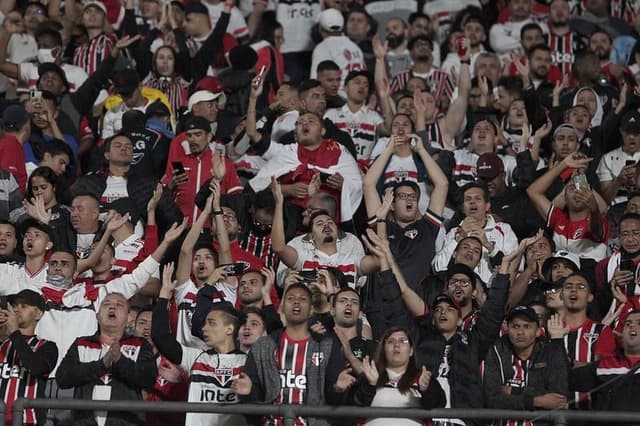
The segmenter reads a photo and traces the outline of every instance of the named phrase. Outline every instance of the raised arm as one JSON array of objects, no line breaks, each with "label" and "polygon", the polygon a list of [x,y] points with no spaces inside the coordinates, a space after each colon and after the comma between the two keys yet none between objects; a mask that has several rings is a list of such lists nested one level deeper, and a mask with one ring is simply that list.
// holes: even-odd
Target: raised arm
[{"label": "raised arm", "polygon": [[538,213],[544,218],[546,218],[552,205],[551,201],[545,196],[545,192],[567,167],[579,169],[586,167],[591,159],[582,158],[574,154],[570,155],[567,155],[564,160],[560,162],[531,184],[531,186],[527,189],[527,193]]},{"label": "raised arm", "polygon": [[286,264],[290,269],[294,267],[297,261],[298,257],[297,251],[292,247],[287,245],[285,240],[284,219],[284,198],[280,184],[272,175],[272,189],[275,201],[275,207],[273,223],[271,236],[272,240],[272,248],[285,265]]},{"label": "raised arm", "polygon": [[190,278],[192,263],[193,249],[206,222],[210,218],[213,199],[213,194],[208,197],[202,212],[195,222],[193,223],[182,244],[179,257],[178,264],[176,271],[176,279],[180,286],[183,284]]},{"label": "raised arm", "polygon": [[458,132],[466,116],[471,82],[470,65],[470,52],[468,39],[464,38],[463,41],[466,47],[466,55],[460,58],[461,62],[458,78],[458,97],[452,101],[447,113],[442,122],[443,126],[443,130],[448,140],[453,139]]},{"label": "raised arm", "polygon": [[363,179],[363,190],[367,215],[372,217],[381,205],[380,197],[378,193],[377,186],[379,180],[383,173],[385,168],[393,153],[396,138],[392,135],[390,138],[387,146],[383,152],[373,163],[367,172]]},{"label": "raised arm", "polygon": [[177,285],[177,281],[172,279],[174,268],[172,261],[165,266],[162,276],[162,285],[158,300],[152,314],[152,325],[151,336],[159,352],[174,364],[181,364],[183,353],[181,345],[176,341],[175,337],[171,335],[169,323],[168,303]]},{"label": "raised arm", "polygon": [[[412,149],[416,152],[425,165],[429,179],[431,180],[434,186],[429,202],[428,207],[429,210],[439,216],[443,215],[448,193],[448,180],[444,173],[440,167],[427,151],[423,143],[419,142],[412,145]],[[420,140],[416,134],[412,136]]]},{"label": "raised arm", "polygon": [[[211,182],[213,198],[212,203],[212,212],[216,228],[216,237],[219,247],[218,255],[220,264],[228,264],[233,262],[230,249],[230,244],[228,235],[224,221],[224,216],[220,205],[221,191],[220,183],[214,178]],[[221,154],[217,153],[213,156],[221,156]],[[223,161],[221,158],[219,161]]]}]

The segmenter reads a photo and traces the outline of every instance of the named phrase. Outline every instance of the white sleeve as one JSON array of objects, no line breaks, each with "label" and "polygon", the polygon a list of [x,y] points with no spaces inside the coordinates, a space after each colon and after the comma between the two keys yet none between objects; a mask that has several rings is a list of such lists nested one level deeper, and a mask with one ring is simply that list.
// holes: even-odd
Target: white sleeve
[{"label": "white sleeve", "polygon": [[186,346],[180,343],[182,350],[182,358],[180,366],[185,371],[191,376],[191,370],[193,365],[197,359],[203,352],[201,349]]},{"label": "white sleeve", "polygon": [[517,34],[518,38],[516,38],[508,33],[506,30],[506,24],[494,24],[490,31],[490,44],[493,49],[499,54],[503,54],[521,48],[521,44],[519,38],[519,33]]},{"label": "white sleeve", "polygon": [[242,14],[237,7],[233,7],[230,18],[227,32],[231,33],[236,39],[238,39],[249,36],[249,33],[246,21]]},{"label": "white sleeve", "polygon": [[103,121],[102,138],[106,139],[112,136],[117,132],[116,125],[117,120],[116,114],[111,111],[106,111]]},{"label": "white sleeve", "polygon": [[444,244],[441,250],[439,250],[433,260],[432,264],[434,272],[439,272],[447,270],[452,255],[457,245],[457,242],[455,238],[456,234],[460,227],[457,227],[450,230],[446,235]]},{"label": "white sleeve", "polygon": [[[18,80],[22,83],[26,84],[29,83],[30,78],[34,73],[34,68],[36,68],[34,64],[30,62],[21,62],[23,63],[16,64],[18,69]],[[35,75],[38,75],[37,68],[35,71]]]},{"label": "white sleeve", "polygon": [[190,279],[181,284],[176,287],[174,291],[174,298],[176,302],[176,306],[181,304],[189,290],[193,288],[195,293],[197,293],[197,289],[195,289],[195,285],[191,279]]},{"label": "white sleeve", "polygon": [[229,302],[234,305],[235,305],[237,297],[238,290],[238,286],[233,286],[226,281],[222,281],[215,284],[215,288],[220,292],[224,294],[224,300]]},{"label": "white sleeve", "polygon": [[126,274],[110,281],[100,288],[100,293],[98,307],[101,303],[102,299],[111,293],[120,293],[128,299],[136,294],[147,282],[154,272],[159,267],[159,263],[149,255],[131,274]]},{"label": "white sleeve", "polygon": [[605,182],[613,181],[617,177],[613,175],[613,171],[608,163],[609,156],[605,154],[601,159],[598,165],[597,170],[597,175],[600,181]]},{"label": "white sleeve", "polygon": [[21,269],[21,266],[16,264],[0,264],[0,295],[5,296],[15,294],[27,287],[24,277],[24,273]]}]

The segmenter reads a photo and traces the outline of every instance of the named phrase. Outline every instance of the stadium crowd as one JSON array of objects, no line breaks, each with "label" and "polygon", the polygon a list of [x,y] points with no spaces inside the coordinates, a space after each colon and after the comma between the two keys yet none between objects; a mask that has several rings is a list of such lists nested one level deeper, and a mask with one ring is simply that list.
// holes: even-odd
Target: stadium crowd
[{"label": "stadium crowd", "polygon": [[[485,408],[523,410],[640,410],[640,55],[640,2],[631,0],[59,0],[0,0],[0,389],[9,423],[16,398],[69,398],[95,400],[189,401],[210,404],[289,404],[413,408]],[[25,425],[283,425],[283,417],[219,414],[27,409],[22,414]],[[407,418],[296,418],[295,425],[472,425],[484,422],[450,417],[425,421]],[[531,425],[540,421],[503,419],[494,424]]]}]

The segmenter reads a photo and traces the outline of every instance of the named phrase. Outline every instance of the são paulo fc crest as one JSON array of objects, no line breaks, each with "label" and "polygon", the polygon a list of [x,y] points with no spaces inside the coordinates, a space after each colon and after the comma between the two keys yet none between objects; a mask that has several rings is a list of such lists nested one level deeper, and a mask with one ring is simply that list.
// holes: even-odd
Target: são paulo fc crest
[{"label": "s\u00e3o paulo fc crest", "polygon": [[324,358],[324,353],[320,352],[314,352],[311,357],[311,362],[312,360],[313,365],[318,366],[323,362]]},{"label": "s\u00e3o paulo fc crest", "polygon": [[418,234],[418,230],[416,229],[409,229],[411,230],[407,230],[404,235],[409,238],[413,240]]}]

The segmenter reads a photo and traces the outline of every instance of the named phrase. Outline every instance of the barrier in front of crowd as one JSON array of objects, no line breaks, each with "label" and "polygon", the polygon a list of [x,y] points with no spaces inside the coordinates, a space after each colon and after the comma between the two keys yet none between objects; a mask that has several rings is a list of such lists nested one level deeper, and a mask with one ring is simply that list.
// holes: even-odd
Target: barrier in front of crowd
[{"label": "barrier in front of crowd", "polygon": [[[159,402],[135,401],[97,401],[66,399],[30,399],[18,398],[13,405],[13,426],[23,425],[22,413],[25,408],[110,411],[161,412],[191,412],[251,415],[270,415],[283,417],[285,426],[293,426],[297,415],[305,417],[327,417],[374,418],[378,417],[423,419],[442,418],[449,418],[485,420],[510,419],[519,420],[532,420],[552,422],[556,425],[564,425],[573,421],[627,424],[640,422],[640,413],[634,412],[576,411],[567,410],[545,411],[528,411],[477,409],[439,409],[431,410],[409,409],[399,409],[395,407],[310,406],[300,405],[275,405],[241,404],[227,405],[165,401]],[[4,425],[4,415],[0,421],[0,426]],[[4,406],[0,406],[0,411],[4,411]]]}]

